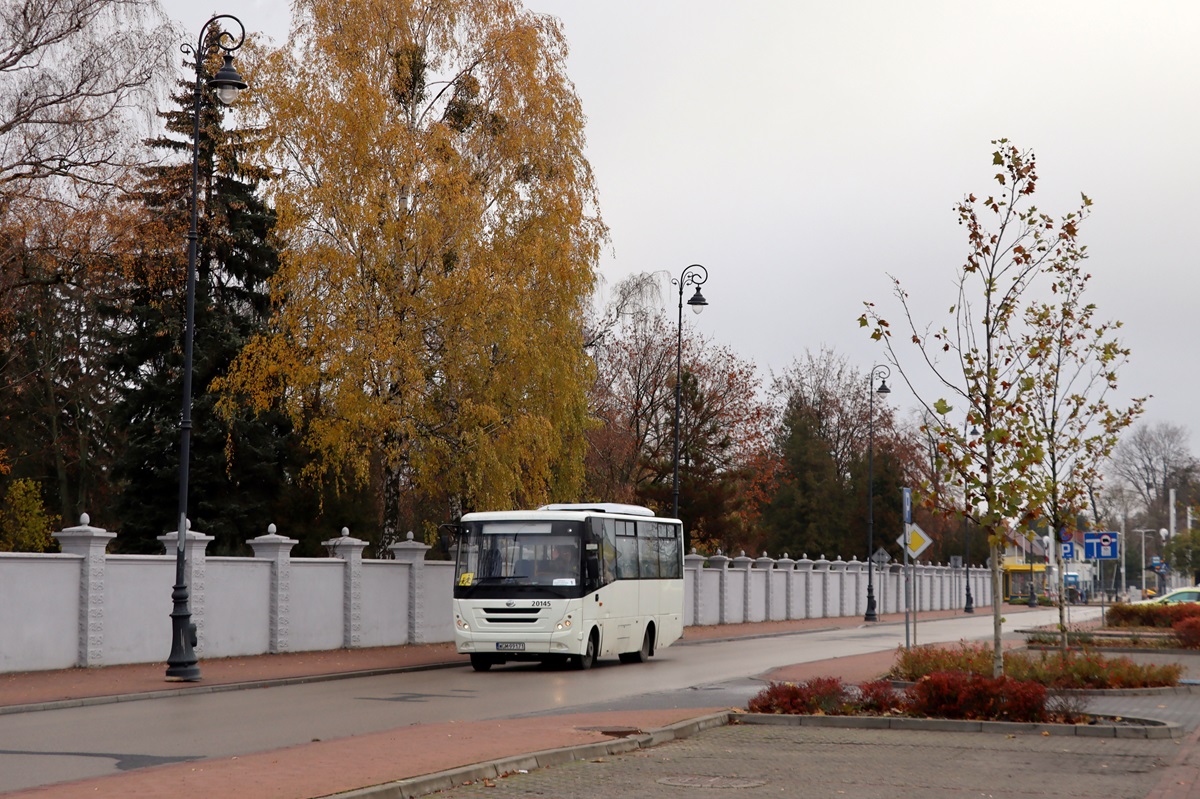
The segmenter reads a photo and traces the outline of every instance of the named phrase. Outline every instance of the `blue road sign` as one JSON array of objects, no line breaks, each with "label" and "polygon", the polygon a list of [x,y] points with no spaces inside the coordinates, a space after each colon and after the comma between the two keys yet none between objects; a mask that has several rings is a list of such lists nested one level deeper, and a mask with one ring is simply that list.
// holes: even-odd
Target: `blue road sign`
[{"label": "blue road sign", "polygon": [[1061,544],[1062,554],[1062,559],[1065,561],[1070,561],[1075,559],[1075,547],[1074,543],[1069,542]]},{"label": "blue road sign", "polygon": [[1103,532],[1084,532],[1084,557],[1088,560],[1116,560],[1118,556],[1118,549],[1119,533],[1111,531]]},{"label": "blue road sign", "polygon": [[902,488],[903,506],[903,520],[905,524],[912,524],[912,512],[911,489],[906,487]]}]

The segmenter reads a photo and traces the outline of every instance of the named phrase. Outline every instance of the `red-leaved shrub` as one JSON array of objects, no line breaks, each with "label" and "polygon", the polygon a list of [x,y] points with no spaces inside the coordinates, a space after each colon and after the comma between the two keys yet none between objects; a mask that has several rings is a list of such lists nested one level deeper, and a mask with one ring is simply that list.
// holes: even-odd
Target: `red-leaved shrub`
[{"label": "red-leaved shrub", "polygon": [[1190,616],[1174,623],[1172,627],[1174,632],[1179,639],[1182,646],[1189,649],[1196,649],[1200,648],[1200,616]]},{"label": "red-leaved shrub", "polygon": [[1016,680],[1002,676],[995,678],[962,672],[935,672],[920,679],[908,689],[908,709],[915,714],[941,718],[1030,722],[1043,721],[1046,716],[1045,708],[1046,688],[1038,683]]},{"label": "red-leaved shrub", "polygon": [[1187,618],[1200,617],[1200,603],[1176,603],[1172,604],[1138,603],[1130,604],[1116,603],[1106,611],[1106,624],[1110,627],[1128,627],[1173,628],[1175,624]]},{"label": "red-leaved shrub", "polygon": [[842,715],[849,711],[847,689],[838,677],[819,677],[797,684],[772,682],[749,702],[748,711],[756,713],[822,715]]},{"label": "red-leaved shrub", "polygon": [[881,715],[895,713],[901,711],[907,703],[904,695],[896,689],[890,680],[877,680],[864,683],[859,687],[859,693],[858,706],[863,712]]}]

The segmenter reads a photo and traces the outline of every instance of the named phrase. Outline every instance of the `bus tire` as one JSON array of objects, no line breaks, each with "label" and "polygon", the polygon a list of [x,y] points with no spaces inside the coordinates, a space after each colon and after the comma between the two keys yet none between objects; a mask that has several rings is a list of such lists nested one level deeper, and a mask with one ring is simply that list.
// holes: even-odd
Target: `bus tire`
[{"label": "bus tire", "polygon": [[587,670],[591,668],[595,660],[597,645],[597,634],[594,629],[589,636],[585,652],[581,655],[574,656],[573,661],[574,665],[577,670]]},{"label": "bus tire", "polygon": [[640,649],[634,652],[622,653],[619,656],[622,662],[629,663],[639,663],[646,662],[653,654],[653,636],[654,634],[653,625],[648,625],[646,629]]},{"label": "bus tire", "polygon": [[489,670],[494,663],[493,659],[488,656],[479,654],[471,654],[470,659],[471,665],[474,670],[478,672],[485,672]]}]

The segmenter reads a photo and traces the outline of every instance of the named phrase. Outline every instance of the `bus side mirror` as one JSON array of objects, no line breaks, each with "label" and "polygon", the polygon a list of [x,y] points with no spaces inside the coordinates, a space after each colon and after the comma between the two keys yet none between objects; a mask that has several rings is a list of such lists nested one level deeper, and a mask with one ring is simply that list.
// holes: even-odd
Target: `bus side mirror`
[{"label": "bus side mirror", "polygon": [[451,523],[444,523],[438,526],[438,531],[448,551],[453,547],[460,532],[460,528],[457,524]]}]

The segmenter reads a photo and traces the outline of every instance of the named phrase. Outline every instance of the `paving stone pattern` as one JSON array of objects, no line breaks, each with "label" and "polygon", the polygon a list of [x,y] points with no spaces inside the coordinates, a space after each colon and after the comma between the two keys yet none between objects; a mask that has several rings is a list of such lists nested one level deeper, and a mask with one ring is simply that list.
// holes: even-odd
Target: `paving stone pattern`
[{"label": "paving stone pattern", "polygon": [[[620,756],[577,762],[495,780],[493,784],[475,783],[438,794],[443,799],[475,797],[546,797],[550,799],[594,799],[598,795],[612,797],[680,798],[735,793],[738,797],[804,797],[808,799],[959,799],[963,797],[1026,798],[1030,796],[1097,799],[1143,799],[1154,789],[1164,769],[1176,759],[1181,749],[1177,740],[1107,739],[1030,735],[967,734],[929,731],[901,731],[737,725],[709,730],[687,739]],[[695,777],[722,777],[763,783],[756,787],[707,788],[695,785]],[[691,787],[667,784],[671,782],[693,782]]]}]

